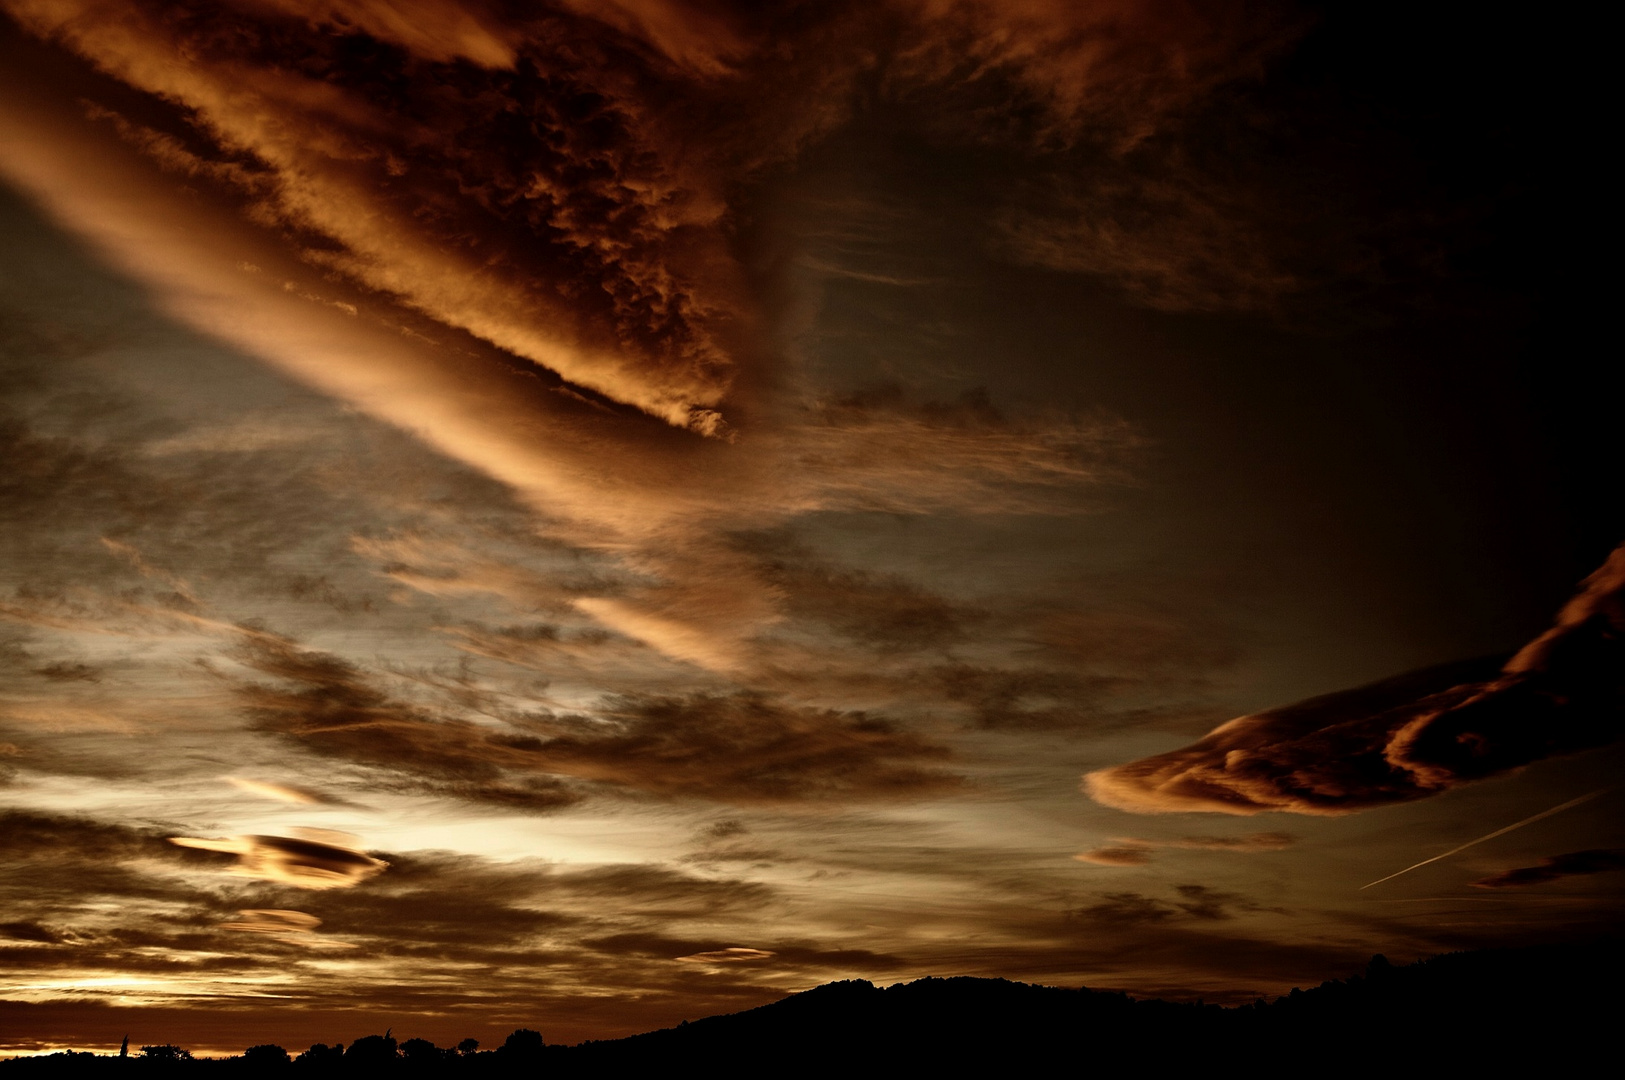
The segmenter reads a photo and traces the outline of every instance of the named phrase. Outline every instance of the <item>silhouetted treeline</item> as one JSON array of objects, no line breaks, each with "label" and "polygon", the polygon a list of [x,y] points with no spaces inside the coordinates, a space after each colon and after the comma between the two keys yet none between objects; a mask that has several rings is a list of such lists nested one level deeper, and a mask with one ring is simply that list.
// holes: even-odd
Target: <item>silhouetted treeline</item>
[{"label": "silhouetted treeline", "polygon": [[1134,999],[1119,993],[1038,986],[996,979],[930,978],[882,989],[862,980],[831,983],[763,1007],[618,1040],[549,1047],[535,1031],[516,1031],[501,1048],[488,1052],[467,1041],[456,1049],[374,1034],[334,1048],[318,1045],[296,1054],[271,1046],[254,1047],[236,1059],[190,1061],[178,1047],[149,1047],[125,1060],[110,1056],[56,1055],[4,1063],[5,1077],[57,1073],[66,1067],[145,1074],[196,1073],[285,1076],[402,1075],[534,1075],[598,1077],[687,1065],[718,1075],[808,1074],[829,1069],[928,1068],[953,1074],[1054,1062],[1081,1069],[1113,1066],[1162,1077],[1177,1068],[1262,1069],[1340,1075],[1406,1075],[1470,1069],[1498,1076],[1526,1070],[1564,1075],[1585,1059],[1618,1044],[1622,947],[1617,941],[1591,945],[1452,953],[1400,968],[1376,956],[1363,974],[1240,1008]]}]

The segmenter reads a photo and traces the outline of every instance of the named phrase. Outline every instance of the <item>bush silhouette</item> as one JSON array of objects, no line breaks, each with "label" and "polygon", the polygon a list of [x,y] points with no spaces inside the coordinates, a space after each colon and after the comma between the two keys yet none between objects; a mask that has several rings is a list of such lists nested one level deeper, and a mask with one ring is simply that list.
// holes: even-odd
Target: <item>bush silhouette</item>
[{"label": "bush silhouette", "polygon": [[291,1062],[288,1052],[277,1044],[262,1044],[249,1047],[243,1054],[243,1061],[253,1066],[275,1068],[288,1066]]}]

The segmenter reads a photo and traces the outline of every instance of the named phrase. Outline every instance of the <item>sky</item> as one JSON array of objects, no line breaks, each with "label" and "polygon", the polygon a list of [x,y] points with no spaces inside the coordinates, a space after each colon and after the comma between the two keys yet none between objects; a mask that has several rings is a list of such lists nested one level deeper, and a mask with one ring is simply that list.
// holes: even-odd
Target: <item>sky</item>
[{"label": "sky", "polygon": [[1592,260],[1608,239],[1593,107],[1606,66],[1564,28],[1511,12],[1274,0],[894,0],[874,1],[0,0],[0,1054],[172,1042],[206,1054],[346,1040],[380,1029],[448,1044],[531,1026],[555,1043],[618,1036],[755,1006],[831,980],[970,975],[1234,1003],[1441,951],[1615,934],[1622,910],[1625,555],[1616,403],[1598,377],[1613,299]]}]

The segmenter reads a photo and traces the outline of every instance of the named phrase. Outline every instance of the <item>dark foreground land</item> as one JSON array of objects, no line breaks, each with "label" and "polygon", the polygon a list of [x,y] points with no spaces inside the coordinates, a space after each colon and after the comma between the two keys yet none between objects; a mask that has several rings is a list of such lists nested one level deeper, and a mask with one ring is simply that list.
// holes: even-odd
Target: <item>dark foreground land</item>
[{"label": "dark foreground land", "polygon": [[930,978],[882,989],[862,980],[831,983],[763,1007],[618,1040],[549,1047],[535,1031],[516,1031],[501,1049],[441,1048],[421,1040],[365,1035],[346,1047],[317,1046],[293,1055],[275,1046],[254,1047],[240,1057],[193,1061],[178,1047],[131,1048],[129,1058],[66,1053],[0,1062],[2,1080],[63,1075],[228,1077],[407,1076],[613,1076],[688,1068],[720,1075],[809,1075],[830,1070],[928,1070],[953,1075],[1053,1066],[1086,1072],[1103,1067],[1157,1077],[1188,1069],[1255,1070],[1278,1075],[1514,1075],[1573,1075],[1592,1060],[1614,1061],[1625,1042],[1620,942],[1451,953],[1399,968],[1375,957],[1365,973],[1241,1008],[1133,999],[1119,993],[1038,986],[996,979]]}]

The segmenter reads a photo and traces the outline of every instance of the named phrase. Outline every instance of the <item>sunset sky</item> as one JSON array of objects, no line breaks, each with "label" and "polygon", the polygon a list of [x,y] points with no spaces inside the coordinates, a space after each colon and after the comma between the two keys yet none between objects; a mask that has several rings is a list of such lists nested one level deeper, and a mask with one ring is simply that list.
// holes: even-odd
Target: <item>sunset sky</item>
[{"label": "sunset sky", "polygon": [[[1616,363],[1600,141],[1593,117],[1607,66],[1572,29],[1474,7],[1420,17],[1412,4],[1205,0],[348,0],[0,0],[0,1054],[166,1042],[216,1054],[382,1032],[449,1043],[535,1027],[552,1043],[621,1035],[755,1006],[830,980],[972,975],[1231,1003],[1442,951],[1615,933],[1625,898],[1624,692],[1625,536],[1619,408],[1593,370]],[[1367,889],[1367,884],[1558,806],[1558,812]]]}]

